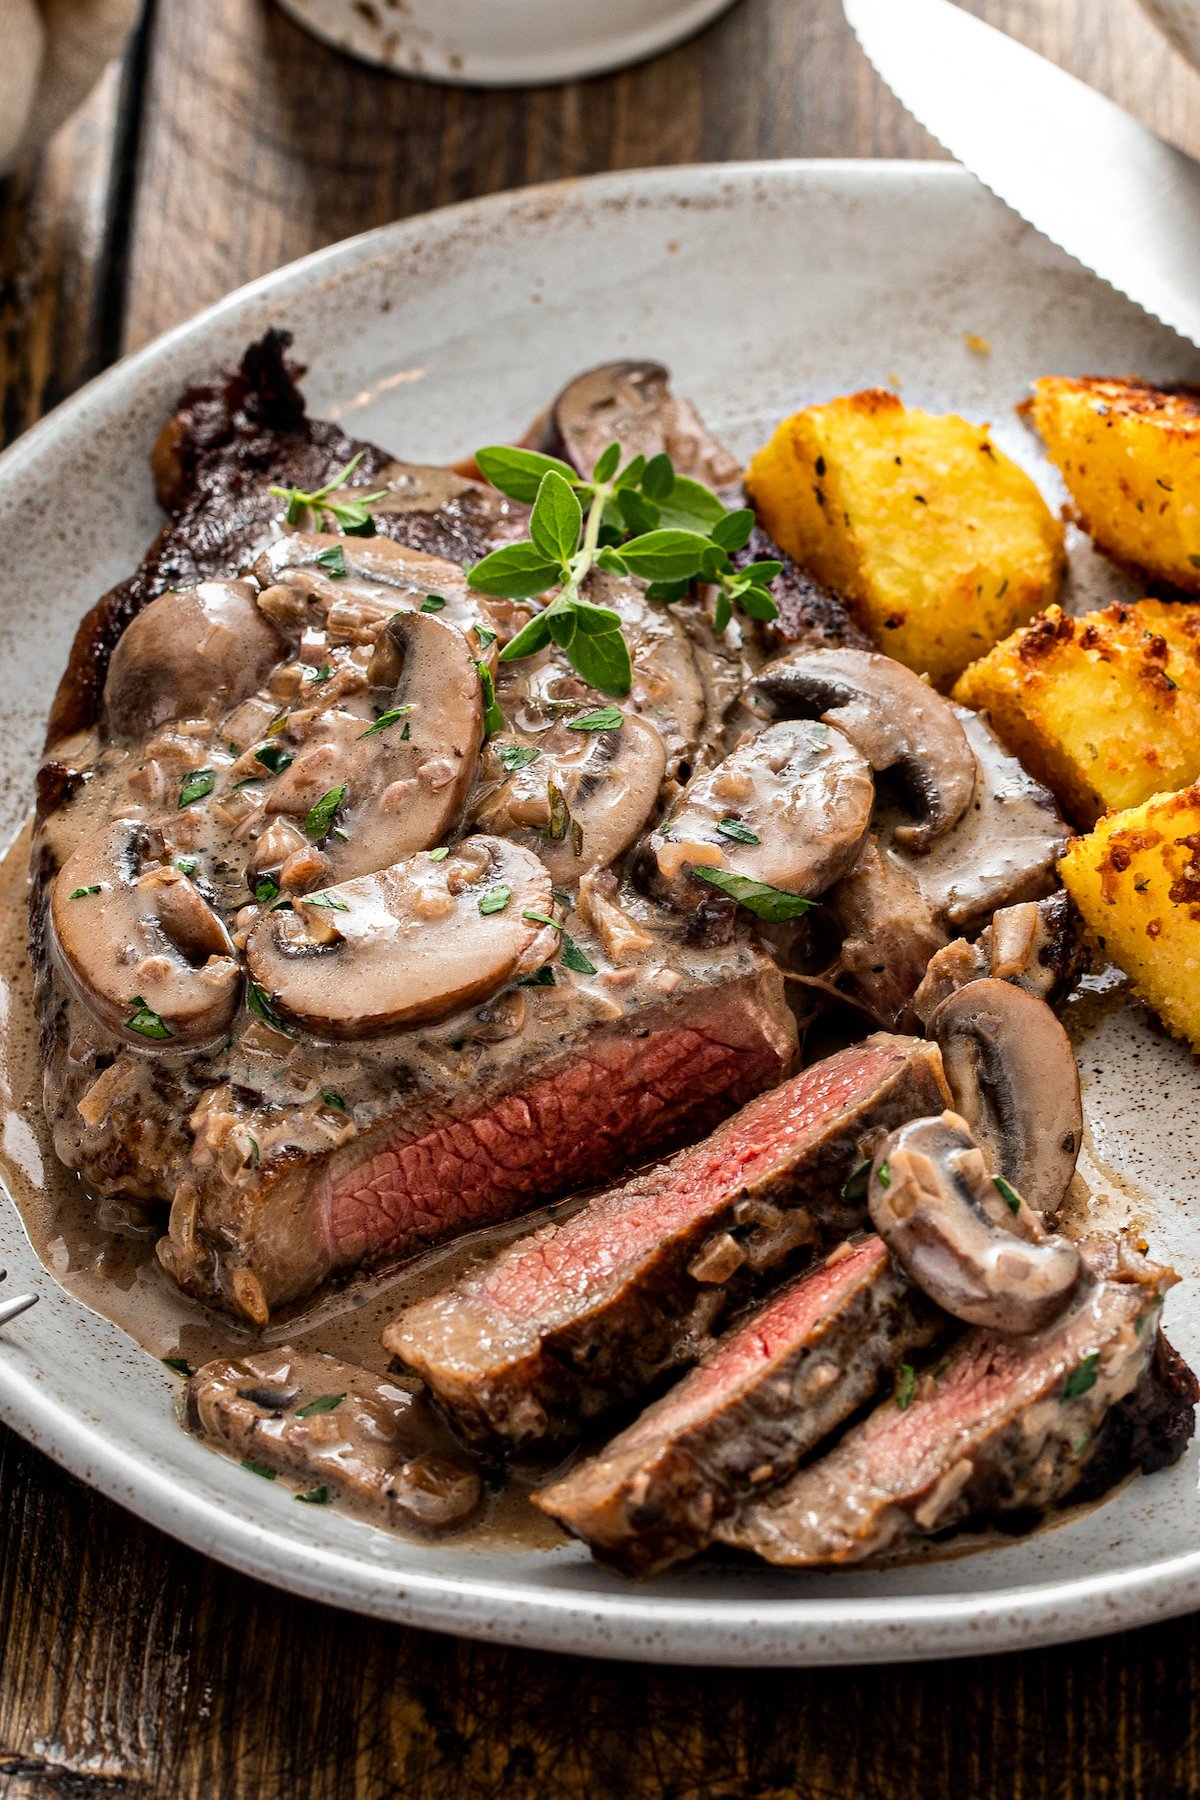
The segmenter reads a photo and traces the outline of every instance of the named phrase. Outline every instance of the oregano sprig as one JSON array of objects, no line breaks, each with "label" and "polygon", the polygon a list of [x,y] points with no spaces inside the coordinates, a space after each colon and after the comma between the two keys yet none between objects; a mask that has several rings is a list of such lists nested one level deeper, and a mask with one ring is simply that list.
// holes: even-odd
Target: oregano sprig
[{"label": "oregano sprig", "polygon": [[[343,489],[365,453],[360,451],[324,485],[311,492],[284,486],[270,486],[269,493],[288,501],[285,517],[287,524],[303,525],[306,512],[312,509],[319,516],[323,513],[329,515],[345,534],[351,536],[373,536],[377,528],[368,508],[387,497],[387,488],[364,494],[352,489],[343,499],[334,500],[329,497]],[[344,557],[340,566],[330,564],[330,573],[345,575]],[[333,552],[321,552],[322,557],[331,557]]]},{"label": "oregano sprig", "polygon": [[477,465],[493,487],[532,507],[529,538],[494,551],[468,572],[468,584],[477,591],[519,601],[554,595],[500,653],[505,662],[532,655],[553,641],[584,680],[599,690],[620,697],[629,693],[632,671],[618,613],[584,599],[583,585],[592,568],[648,581],[647,598],[667,604],[680,599],[697,579],[717,588],[714,625],[723,632],[737,607],[753,619],[773,619],[778,611],[768,587],[783,565],[763,560],[736,569],[731,557],[747,545],[755,522],[750,509],[728,510],[704,485],[677,474],[667,455],[637,456],[620,469],[620,446],[613,442],[601,455],[587,481],[559,459],[516,447],[492,446],[476,452]]}]

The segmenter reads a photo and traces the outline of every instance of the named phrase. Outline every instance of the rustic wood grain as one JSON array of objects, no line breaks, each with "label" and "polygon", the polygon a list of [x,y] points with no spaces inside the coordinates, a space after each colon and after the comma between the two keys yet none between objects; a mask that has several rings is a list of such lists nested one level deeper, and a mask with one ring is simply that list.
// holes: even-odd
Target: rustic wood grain
[{"label": "rustic wood grain", "polygon": [[[520,1799],[773,1800],[1168,1800],[1200,1793],[1200,1621],[1187,1620],[1073,1649],[882,1670],[744,1674],[635,1668],[515,1652],[366,1622],[278,1594],[205,1561],[91,1494],[9,1434],[0,1432],[0,1794],[7,1800],[247,1800]],[[354,231],[436,205],[522,183],[616,167],[754,156],[940,154],[876,80],[844,25],[837,0],[748,0],[693,42],[639,69],[563,89],[487,95],[386,78],[313,43],[264,0],[151,0],[146,31],[121,85],[114,74],[30,174],[0,194],[0,424],[10,437],[123,347],[135,347],[251,276]],[[1127,0],[969,0],[975,10],[1093,82],[1178,141],[1200,152],[1200,84]]]}]

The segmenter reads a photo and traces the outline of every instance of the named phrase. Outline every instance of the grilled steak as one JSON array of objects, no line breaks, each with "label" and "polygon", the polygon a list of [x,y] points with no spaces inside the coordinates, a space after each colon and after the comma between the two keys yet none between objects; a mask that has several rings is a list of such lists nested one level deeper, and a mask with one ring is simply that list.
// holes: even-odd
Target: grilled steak
[{"label": "grilled steak", "polygon": [[[30,935],[42,1024],[46,1103],[59,1155],[98,1189],[171,1203],[160,1259],[184,1288],[259,1323],[326,1280],[510,1215],[692,1138],[782,1075],[795,1053],[795,1029],[776,969],[719,901],[715,944],[706,913],[680,920],[621,886],[621,855],[658,804],[660,784],[718,734],[745,672],[743,643],[718,681],[692,644],[703,622],[647,604],[640,585],[597,574],[591,596],[620,612],[636,672],[621,728],[580,735],[563,720],[603,704],[551,647],[522,662],[496,665],[496,649],[529,616],[521,607],[469,593],[461,564],[523,529],[525,510],[455,473],[400,463],[308,415],[284,359],[286,336],[270,333],[225,380],[186,393],[154,452],[159,492],[171,516],[139,570],[85,619],[55,705],[40,786]],[[327,961],[326,1013],[288,995],[312,978],[346,911],[386,904],[376,873],[449,839],[453,859],[412,879],[443,887],[414,906],[479,914],[467,884],[503,854],[534,884],[508,921],[513,952],[494,953],[459,1005],[404,1012],[404,960],[390,963],[396,1030],[377,1008],[371,932],[361,938],[358,998],[343,937]],[[314,493],[358,458],[336,501],[370,490],[375,536],[329,536],[321,508],[297,502],[299,531],[286,526],[280,488]],[[503,756],[483,735],[480,665],[494,682],[506,722]],[[570,810],[560,829],[547,805],[555,783]],[[346,900],[324,891],[346,879],[368,883]],[[575,946],[569,966],[557,959],[567,918]],[[280,977],[244,982],[241,958]],[[457,962],[479,969],[468,935]]]},{"label": "grilled steak", "polygon": [[594,1199],[575,1216],[530,1235],[446,1291],[407,1308],[385,1332],[385,1346],[418,1371],[467,1437],[511,1450],[576,1433],[582,1420],[643,1392],[658,1376],[694,1361],[712,1324],[731,1299],[804,1244],[841,1238],[863,1220],[861,1204],[840,1198],[842,1186],[870,1143],[902,1120],[943,1109],[947,1092],[934,1046],[881,1034],[813,1066],[745,1109],[704,1142]]},{"label": "grilled steak", "polygon": [[[1116,1471],[1109,1419],[1124,1407],[1129,1456],[1159,1466],[1179,1453],[1194,1429],[1191,1401],[1178,1396],[1172,1410],[1136,1398],[1146,1378],[1162,1385],[1162,1362],[1155,1363],[1158,1310],[1174,1276],[1125,1244],[1096,1238],[1082,1245],[1092,1278],[1075,1304],[1043,1332],[1019,1338],[972,1329],[938,1368],[920,1378],[911,1394],[888,1400],[826,1455],[716,1529],[718,1540],[786,1566],[854,1562],[971,1520],[1030,1516],[1081,1492],[1091,1457],[1102,1451],[1108,1476]],[[1140,1441],[1133,1416],[1149,1407],[1165,1417],[1170,1441],[1151,1431]]]},{"label": "grilled steak", "polygon": [[202,1438],[266,1476],[278,1474],[304,1485],[308,1502],[322,1505],[336,1498],[379,1519],[439,1529],[463,1522],[474,1511],[481,1493],[481,1481],[421,1397],[352,1363],[284,1347],[206,1364],[188,1380],[185,1405],[188,1425]]},{"label": "grilled steak", "polygon": [[535,1502],[586,1541],[597,1555],[629,1573],[651,1575],[708,1545],[716,1521],[734,1511],[743,1500],[789,1476],[808,1452],[871,1396],[908,1351],[930,1342],[946,1322],[894,1265],[879,1237],[844,1244],[817,1270],[803,1274],[724,1334],[693,1370],[602,1451],[535,1496]]}]

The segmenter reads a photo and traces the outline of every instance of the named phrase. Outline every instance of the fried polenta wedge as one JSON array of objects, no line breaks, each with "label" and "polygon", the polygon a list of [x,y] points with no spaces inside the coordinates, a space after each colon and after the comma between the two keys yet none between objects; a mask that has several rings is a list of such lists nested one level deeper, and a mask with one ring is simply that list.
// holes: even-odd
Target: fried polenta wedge
[{"label": "fried polenta wedge", "polygon": [[1117,604],[1073,619],[1056,606],[1004,640],[965,672],[952,691],[956,702],[987,712],[1007,748],[1054,793],[1075,823],[1090,826],[1105,810],[1131,808],[1159,792],[1176,790],[1200,777],[1200,605],[1145,600],[1134,604]]},{"label": "fried polenta wedge", "polygon": [[1045,377],[1036,382],[1027,409],[1066,485],[1077,521],[1108,557],[1140,574],[1200,595],[1200,388],[1159,388],[1135,379]]},{"label": "fried polenta wedge", "polygon": [[988,430],[954,415],[937,416],[904,406],[891,391],[871,390],[807,408],[784,420],[752,460],[746,476],[747,490],[765,528],[798,563],[848,601],[858,621],[887,653],[946,689],[969,663],[1058,597],[1064,572],[1063,532],[1030,477],[992,443]]},{"label": "fried polenta wedge", "polygon": [[1178,793],[1158,795],[1141,806],[1105,817],[1088,836],[1072,839],[1059,867],[1064,885],[1105,953],[1127,974],[1134,988],[1173,1033],[1200,1050],[1200,787],[1192,786]]}]

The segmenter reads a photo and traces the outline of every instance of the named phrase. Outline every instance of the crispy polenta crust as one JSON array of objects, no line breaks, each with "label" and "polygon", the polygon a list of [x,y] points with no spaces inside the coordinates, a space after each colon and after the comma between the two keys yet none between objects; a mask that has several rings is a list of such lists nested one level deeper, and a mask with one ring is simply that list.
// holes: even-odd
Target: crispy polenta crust
[{"label": "crispy polenta crust", "polygon": [[1059,867],[1063,882],[1104,952],[1129,976],[1134,988],[1173,1033],[1200,1049],[1200,787],[1192,786],[1178,793],[1160,795],[1135,808],[1106,816],[1088,836],[1072,839]]},{"label": "crispy polenta crust", "polygon": [[1067,814],[1079,825],[1091,825],[1103,812],[1137,805],[1159,792],[1176,790],[1200,777],[1200,605],[1143,600],[1071,618],[1056,606],[1004,640],[963,674],[952,693],[957,702],[988,713],[1007,748],[1054,792]]},{"label": "crispy polenta crust", "polygon": [[1200,389],[1183,386],[1161,389],[1134,378],[1045,377],[1036,382],[1028,410],[1067,486],[1076,518],[1107,557],[1144,576],[1200,595]]},{"label": "crispy polenta crust", "polygon": [[937,416],[905,407],[891,391],[871,390],[805,409],[784,420],[750,462],[746,489],[766,529],[795,560],[848,601],[860,623],[888,653],[946,689],[965,666],[1057,597],[1064,573],[1063,531],[1030,478],[992,442],[988,430],[954,415]]}]

